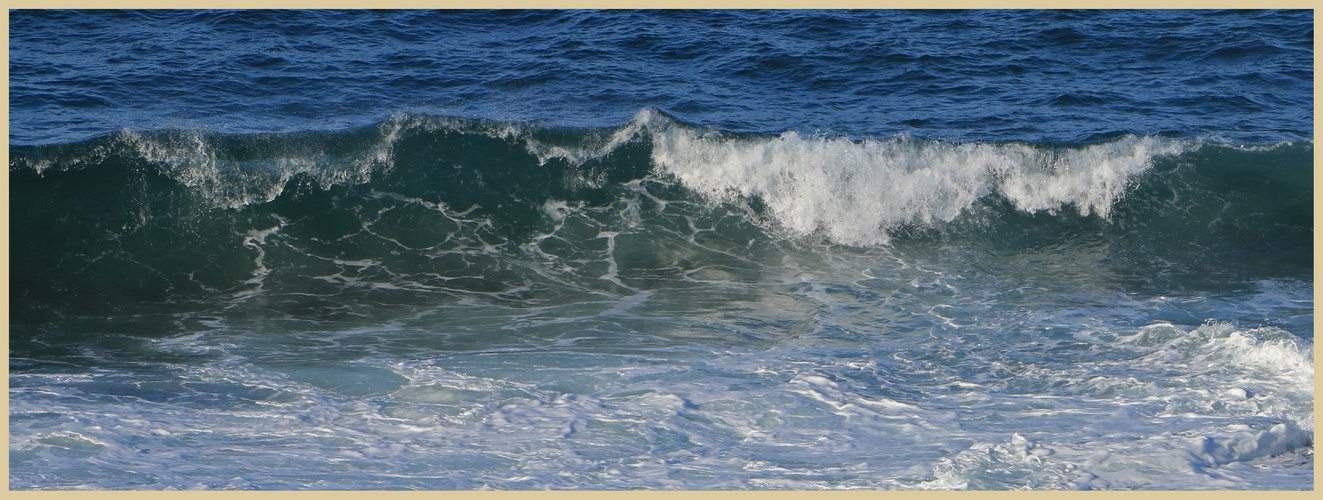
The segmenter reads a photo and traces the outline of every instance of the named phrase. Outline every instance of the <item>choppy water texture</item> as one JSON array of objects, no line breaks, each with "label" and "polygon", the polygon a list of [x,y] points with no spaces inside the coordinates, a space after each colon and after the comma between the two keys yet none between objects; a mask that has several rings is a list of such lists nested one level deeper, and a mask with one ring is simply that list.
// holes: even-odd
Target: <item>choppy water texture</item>
[{"label": "choppy water texture", "polygon": [[1313,489],[1313,17],[1309,11],[437,12],[10,11],[10,489]]}]

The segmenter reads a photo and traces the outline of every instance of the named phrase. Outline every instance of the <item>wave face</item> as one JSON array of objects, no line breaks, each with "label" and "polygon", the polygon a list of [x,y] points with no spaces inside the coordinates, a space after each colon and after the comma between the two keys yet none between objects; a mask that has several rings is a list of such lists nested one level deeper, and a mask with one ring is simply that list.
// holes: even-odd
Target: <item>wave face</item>
[{"label": "wave face", "polygon": [[[687,244],[714,221],[730,219],[737,229],[722,237],[783,248],[841,245],[870,248],[987,248],[1020,251],[1043,246],[1061,247],[1124,277],[1161,276],[1161,285],[1193,286],[1209,273],[1243,279],[1309,276],[1312,251],[1312,143],[1246,149],[1211,142],[1128,136],[1100,144],[952,143],[908,137],[868,139],[733,134],[687,125],[655,110],[643,110],[633,121],[616,129],[565,129],[407,114],[355,131],[278,135],[230,135],[193,131],[124,132],[77,144],[16,149],[11,163],[15,297],[79,307],[128,300],[229,300],[263,292],[332,294],[377,286],[403,290],[452,292],[520,290],[537,272],[496,279],[494,269],[517,264],[536,270],[570,255],[593,261],[610,261],[610,254],[581,247],[583,241],[615,242],[630,233],[630,251]],[[599,280],[608,270],[589,267],[568,274],[574,282]],[[341,275],[349,270],[376,271],[350,280]],[[678,271],[691,272],[709,264],[699,260]],[[481,254],[493,269],[469,262]],[[290,278],[267,276],[290,269]]]},{"label": "wave face", "polygon": [[[71,145],[19,148],[11,162],[11,346],[17,371],[20,453],[125,454],[123,433],[175,432],[161,428],[99,432],[46,421],[54,398],[75,397],[84,383],[58,375],[61,363],[142,363],[104,345],[117,338],[149,343],[154,356],[199,360],[145,380],[166,387],[113,414],[165,410],[176,428],[222,427],[231,436],[276,435],[318,457],[329,451],[264,423],[252,428],[227,412],[208,425],[155,406],[185,404],[213,413],[222,398],[298,414],[364,457],[411,464],[388,445],[393,425],[408,425],[448,439],[413,441],[418,454],[457,474],[398,483],[399,472],[362,472],[325,485],[454,489],[504,485],[503,474],[524,474],[520,488],[574,487],[554,480],[568,462],[596,487],[694,488],[730,474],[715,450],[738,450],[749,488],[1124,489],[1145,487],[1156,473],[1176,488],[1237,487],[1263,480],[1241,471],[1253,464],[1303,471],[1312,458],[1312,142],[1245,148],[1213,142],[1130,136],[1098,144],[954,143],[902,136],[884,139],[737,134],[688,125],[653,109],[614,129],[557,128],[406,114],[361,130],[280,135],[230,135],[189,131],[125,132]],[[652,469],[658,453],[701,473],[662,481],[596,470],[610,460]],[[781,472],[788,464],[850,460],[826,478]],[[876,449],[915,449],[896,463],[927,463],[917,471],[874,462]],[[279,469],[250,483],[213,483],[220,488],[302,484]],[[59,404],[54,413],[94,422],[93,409]],[[437,451],[484,442],[492,432],[518,440],[464,447],[472,456]],[[546,458],[552,443],[569,443],[578,459]],[[593,373],[599,369],[636,371],[637,380]],[[228,384],[213,394],[176,383],[209,384]],[[501,353],[490,362],[467,360],[466,352]],[[157,471],[167,485],[198,480]],[[1134,461],[1157,465],[1149,472],[1127,472]],[[1004,417],[1046,428],[998,425]],[[525,377],[506,373],[511,361],[525,367]],[[104,383],[142,386],[137,377]],[[340,407],[340,417],[308,410]],[[1171,324],[1209,320],[1194,329]]]}]

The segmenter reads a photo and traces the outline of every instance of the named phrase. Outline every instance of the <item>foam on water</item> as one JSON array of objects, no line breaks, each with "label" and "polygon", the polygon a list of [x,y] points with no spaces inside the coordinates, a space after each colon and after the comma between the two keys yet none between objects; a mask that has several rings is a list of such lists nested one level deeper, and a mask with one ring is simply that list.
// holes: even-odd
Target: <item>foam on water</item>
[{"label": "foam on water", "polygon": [[1022,144],[947,143],[902,137],[856,141],[840,138],[805,138],[791,131],[775,138],[736,139],[678,127],[666,127],[654,137],[653,159],[659,172],[677,177],[684,185],[719,201],[729,201],[731,196],[756,197],[766,204],[781,225],[799,236],[821,231],[838,243],[855,245],[886,244],[892,231],[903,225],[953,221],[979,200],[996,193],[1010,200],[1017,209],[1027,212],[1056,211],[1071,205],[1082,215],[1096,214],[1105,218],[1139,175],[1151,168],[1153,158],[1179,154],[1190,147],[1187,142],[1149,137],[1128,136],[1113,142],[1072,149],[1044,149]]},{"label": "foam on water", "polygon": [[[1192,226],[1181,215],[1214,207],[1218,218],[1259,214],[1264,201],[1206,187],[1198,175],[1232,175],[1199,164],[1186,179],[1179,163],[1227,153],[1199,142],[1132,135],[1097,144],[955,143],[905,137],[855,140],[824,136],[733,134],[687,124],[647,108],[627,124],[613,129],[569,129],[405,114],[360,130],[271,137],[167,131],[113,136],[81,144],[23,151],[17,172],[37,192],[66,193],[62,179],[110,179],[138,198],[95,190],[85,206],[139,211],[130,222],[96,210],[80,209],[78,238],[50,241],[22,255],[35,263],[66,243],[68,255],[156,266],[144,274],[66,264],[55,273],[23,275],[30,299],[20,340],[102,370],[97,377],[61,378],[35,368],[10,378],[16,487],[538,489],[542,488],[1029,489],[1237,488],[1292,485],[1301,463],[1313,463],[1312,304],[1306,277],[1249,274],[1235,294],[1192,288],[1170,297],[1129,289],[1126,251],[1180,271],[1133,231]],[[146,275],[162,297],[132,304],[154,320],[103,318],[97,306],[120,308],[117,290],[141,291]],[[94,300],[45,306],[83,282]],[[952,228],[951,239],[897,235],[911,227]],[[1210,224],[1187,230],[1215,246],[1227,239]],[[144,324],[176,333],[147,341],[132,334]],[[1269,207],[1290,228],[1300,227],[1291,210]],[[48,329],[44,313],[81,330]],[[200,288],[195,303],[176,306],[189,286]],[[25,221],[27,234],[43,237],[41,218]],[[42,470],[81,471],[42,481]],[[32,356],[18,365],[60,366]]]},{"label": "foam on water", "polygon": [[[865,341],[825,349],[808,337],[752,348],[702,341],[664,346],[639,338],[646,330],[613,337],[613,331],[651,319],[641,308],[667,298],[660,292],[624,297],[606,314],[567,313],[575,304],[534,311],[455,309],[489,318],[423,318],[349,331],[298,330],[274,338],[237,320],[213,322],[211,333],[152,341],[151,350],[174,355],[203,354],[212,361],[167,367],[169,373],[78,375],[22,374],[12,378],[11,417],[21,437],[10,446],[22,470],[43,463],[67,469],[91,456],[139,471],[107,483],[93,469],[47,486],[238,488],[286,486],[499,489],[579,488],[1008,489],[1196,489],[1262,486],[1265,459],[1312,454],[1312,344],[1273,328],[1243,329],[1219,322],[1188,330],[1162,322],[1130,331],[1085,333],[1087,352],[1070,360],[1015,352],[1031,347],[1023,340],[999,346],[953,338],[883,344],[890,332],[851,332]],[[466,322],[563,332],[554,338],[486,336],[478,350],[438,349]],[[809,336],[827,339],[833,329],[849,328],[850,304],[821,309]],[[702,319],[671,318],[673,329],[725,329]],[[808,277],[819,303],[840,294]],[[309,471],[344,469],[344,473],[307,475],[288,469],[294,462]],[[415,329],[436,324],[454,326],[435,333]],[[168,465],[188,459],[189,468]]]}]

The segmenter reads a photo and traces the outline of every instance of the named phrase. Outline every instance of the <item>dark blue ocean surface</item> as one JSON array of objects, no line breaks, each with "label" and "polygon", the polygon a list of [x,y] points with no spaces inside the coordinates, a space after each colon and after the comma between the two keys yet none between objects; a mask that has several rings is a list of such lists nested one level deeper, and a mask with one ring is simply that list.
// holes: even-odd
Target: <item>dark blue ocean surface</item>
[{"label": "dark blue ocean surface", "polygon": [[10,11],[9,487],[17,489],[1313,489],[1313,13],[1306,11],[54,11]]},{"label": "dark blue ocean surface", "polygon": [[1223,137],[1260,143],[1312,139],[1313,20],[1311,11],[932,11],[616,11],[612,12],[226,11],[21,11],[11,14],[11,144],[73,142],[117,129],[202,128],[225,132],[288,132],[367,125],[402,111],[567,126],[616,127],[644,107],[655,107],[688,122],[730,131],[832,133],[858,138],[902,133],[953,140],[1095,142],[1125,134]]}]

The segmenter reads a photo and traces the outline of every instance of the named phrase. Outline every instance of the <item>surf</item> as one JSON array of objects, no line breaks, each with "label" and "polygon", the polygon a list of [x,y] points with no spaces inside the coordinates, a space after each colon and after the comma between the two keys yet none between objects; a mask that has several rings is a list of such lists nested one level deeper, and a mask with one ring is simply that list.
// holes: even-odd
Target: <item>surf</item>
[{"label": "surf", "polygon": [[[875,138],[738,133],[687,124],[657,109],[643,109],[630,121],[615,128],[576,128],[404,113],[356,130],[278,134],[224,134],[200,130],[123,131],[79,143],[14,148],[10,164],[15,296],[45,300],[136,298],[243,297],[272,266],[341,268],[344,262],[371,262],[385,274],[321,280],[321,287],[376,285],[432,292],[519,289],[513,277],[502,280],[473,270],[471,261],[494,258],[492,266],[543,269],[557,259],[555,247],[573,248],[604,240],[617,256],[629,254],[628,246],[694,248],[702,226],[732,220],[719,234],[741,245],[762,244],[792,248],[856,247],[906,251],[943,245],[996,253],[1046,246],[1086,249],[1107,245],[1100,257],[1129,276],[1227,274],[1233,262],[1249,259],[1244,276],[1308,276],[1312,246],[1312,142],[1243,147],[1212,141],[1129,135],[1091,144],[957,143],[903,135]],[[454,261],[464,279],[404,261]],[[594,243],[574,252],[575,258],[615,262]],[[578,281],[594,281],[607,270],[580,264]]]}]

